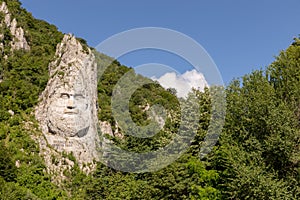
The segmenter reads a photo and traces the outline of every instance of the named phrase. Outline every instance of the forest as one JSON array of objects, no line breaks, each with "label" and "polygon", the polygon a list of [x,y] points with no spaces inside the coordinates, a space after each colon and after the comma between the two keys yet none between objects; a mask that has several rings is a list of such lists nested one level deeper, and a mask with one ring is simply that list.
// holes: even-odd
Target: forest
[{"label": "forest", "polygon": [[[62,183],[58,185],[51,181],[51,175],[46,173],[46,166],[43,159],[39,154],[39,145],[30,137],[40,132],[37,122],[32,114],[40,94],[44,89],[48,80],[48,64],[53,60],[56,46],[63,38],[63,34],[54,26],[42,20],[35,19],[31,14],[21,7],[19,0],[0,0],[0,4],[5,1],[13,17],[17,19],[18,25],[25,30],[25,36],[31,48],[30,51],[19,50],[11,51],[8,45],[12,38],[7,28],[0,26],[0,33],[4,35],[2,42],[4,46],[0,53],[0,199],[52,199],[208,199],[300,199],[300,58],[300,38],[291,39],[291,45],[285,50],[281,51],[270,65],[263,69],[250,72],[242,77],[234,79],[225,89],[227,102],[225,123],[219,140],[212,150],[204,159],[200,160],[199,152],[208,128],[211,115],[211,103],[210,88],[206,88],[203,92],[194,90],[199,106],[200,115],[197,133],[188,150],[178,159],[167,167],[154,172],[133,173],[117,171],[99,162],[96,169],[92,174],[86,175],[75,165]],[[137,152],[156,150],[170,141],[178,128],[179,102],[175,95],[176,91],[163,89],[158,83],[153,83],[136,90],[130,100],[130,110],[133,121],[141,125],[147,124],[147,115],[140,109],[139,105],[159,103],[172,113],[171,117],[167,118],[164,129],[152,138],[144,139],[126,135],[122,138],[111,138],[121,148]],[[107,121],[114,126],[116,120],[112,117],[111,102],[112,90],[119,79],[131,69],[114,60],[104,72],[98,83],[99,120]],[[93,50],[100,69],[105,63],[110,62],[112,58]],[[87,45],[85,41],[79,38],[83,45]],[[0,12],[0,22],[4,20]]]}]

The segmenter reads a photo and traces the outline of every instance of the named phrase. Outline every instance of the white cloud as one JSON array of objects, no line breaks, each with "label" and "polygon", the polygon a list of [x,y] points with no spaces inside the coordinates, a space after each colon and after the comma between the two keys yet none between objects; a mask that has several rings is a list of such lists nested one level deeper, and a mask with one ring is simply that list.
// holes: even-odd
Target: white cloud
[{"label": "white cloud", "polygon": [[177,92],[177,96],[180,97],[186,97],[189,92],[190,92],[192,88],[195,88],[201,91],[203,91],[206,85],[207,87],[208,85],[202,73],[200,73],[193,69],[194,70],[188,71],[187,71],[183,74],[179,74],[179,75],[174,72],[170,72],[163,75],[160,78],[152,77],[153,80],[157,81],[165,88],[175,88]]}]

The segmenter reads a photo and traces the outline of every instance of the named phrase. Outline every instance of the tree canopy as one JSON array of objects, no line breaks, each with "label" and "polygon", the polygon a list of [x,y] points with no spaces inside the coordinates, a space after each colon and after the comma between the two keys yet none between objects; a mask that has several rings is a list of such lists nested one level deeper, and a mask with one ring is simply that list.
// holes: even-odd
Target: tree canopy
[{"label": "tree canopy", "polygon": [[[8,29],[4,26],[0,27],[0,33],[4,35],[2,42],[4,46],[0,59],[0,199],[300,199],[300,86],[300,39],[296,38],[292,44],[278,55],[272,64],[264,69],[254,71],[238,79],[233,80],[226,89],[226,120],[220,139],[210,154],[200,161],[199,152],[208,129],[212,111],[211,88],[207,88],[203,91],[193,90],[200,108],[193,111],[200,113],[196,135],[187,151],[177,160],[167,167],[155,172],[129,173],[117,171],[98,162],[96,171],[86,176],[76,164],[60,186],[53,183],[50,175],[46,173],[44,159],[40,157],[38,145],[30,137],[35,134],[41,134],[32,112],[40,94],[44,89],[48,80],[48,63],[54,59],[56,46],[64,36],[55,26],[41,20],[34,19],[31,14],[22,8],[19,0],[5,0],[13,17],[17,19],[18,23],[25,31],[25,36],[31,48],[30,51],[18,50],[11,51],[8,45],[12,38]],[[123,149],[136,152],[153,151],[163,147],[170,142],[176,133],[180,122],[180,100],[173,89],[164,90],[156,81],[136,89],[129,101],[130,116],[135,123],[142,126],[149,124],[149,115],[144,108],[157,104],[165,107],[168,113],[163,130],[153,137],[144,139],[124,134],[122,129],[118,130],[122,136],[110,136],[114,143]],[[118,125],[112,114],[111,101],[114,87],[123,76],[132,70],[112,58],[93,50],[95,55],[101,77],[98,81],[98,120],[109,122],[115,130]],[[87,46],[85,39],[78,39],[82,44]],[[135,74],[142,80],[149,79]],[[0,14],[0,21],[4,18]]]}]

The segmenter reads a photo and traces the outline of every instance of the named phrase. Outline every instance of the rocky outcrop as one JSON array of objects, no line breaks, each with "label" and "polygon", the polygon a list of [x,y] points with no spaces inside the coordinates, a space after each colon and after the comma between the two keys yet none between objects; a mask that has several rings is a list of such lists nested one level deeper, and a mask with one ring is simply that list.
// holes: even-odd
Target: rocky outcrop
[{"label": "rocky outcrop", "polygon": [[[60,161],[53,165],[53,155],[52,150],[58,153],[65,152],[68,154],[72,153],[78,162],[81,168],[88,173],[94,167],[94,160],[98,160],[99,156],[97,150],[99,140],[97,130],[97,110],[96,106],[97,98],[97,66],[94,55],[88,47],[84,46],[71,35],[65,35],[61,43],[57,45],[56,56],[55,60],[49,64],[49,70],[50,78],[44,91],[41,95],[39,104],[36,109],[35,114],[36,118],[39,122],[44,137],[37,138],[49,169],[57,172],[62,166]],[[66,166],[72,166],[73,161],[69,160]]]},{"label": "rocky outcrop", "polygon": [[[0,6],[0,13],[2,13],[3,17],[2,21],[0,21],[0,28],[5,29],[5,28],[9,29],[10,33],[12,36],[12,40],[10,43],[12,50],[22,50],[20,49],[26,50],[30,50],[30,46],[29,46],[27,41],[26,40],[23,28],[22,27],[18,27],[17,21],[14,17],[14,19],[10,19],[12,18],[7,6],[5,2],[3,2]],[[4,38],[4,33],[1,33],[0,31],[0,41],[2,41]],[[3,42],[1,42],[0,43],[0,49],[2,49],[3,51],[4,46]]]},{"label": "rocky outcrop", "polygon": [[124,138],[124,136],[119,129],[117,122],[116,121],[116,125],[112,127],[110,123],[106,121],[99,121],[99,128],[102,135],[107,135],[105,134],[112,136],[112,137],[116,137],[122,139]]},{"label": "rocky outcrop", "polygon": [[101,133],[111,135],[109,136],[114,136],[114,134],[112,130],[111,124],[108,122],[104,121],[100,121],[99,124],[100,129]]}]

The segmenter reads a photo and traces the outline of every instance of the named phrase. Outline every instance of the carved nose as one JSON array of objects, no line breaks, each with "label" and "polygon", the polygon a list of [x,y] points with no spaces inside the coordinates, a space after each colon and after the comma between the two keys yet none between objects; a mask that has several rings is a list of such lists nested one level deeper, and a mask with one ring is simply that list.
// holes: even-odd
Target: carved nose
[{"label": "carved nose", "polygon": [[69,109],[74,109],[76,107],[75,104],[73,96],[70,96],[70,99],[68,100],[67,107]]}]

